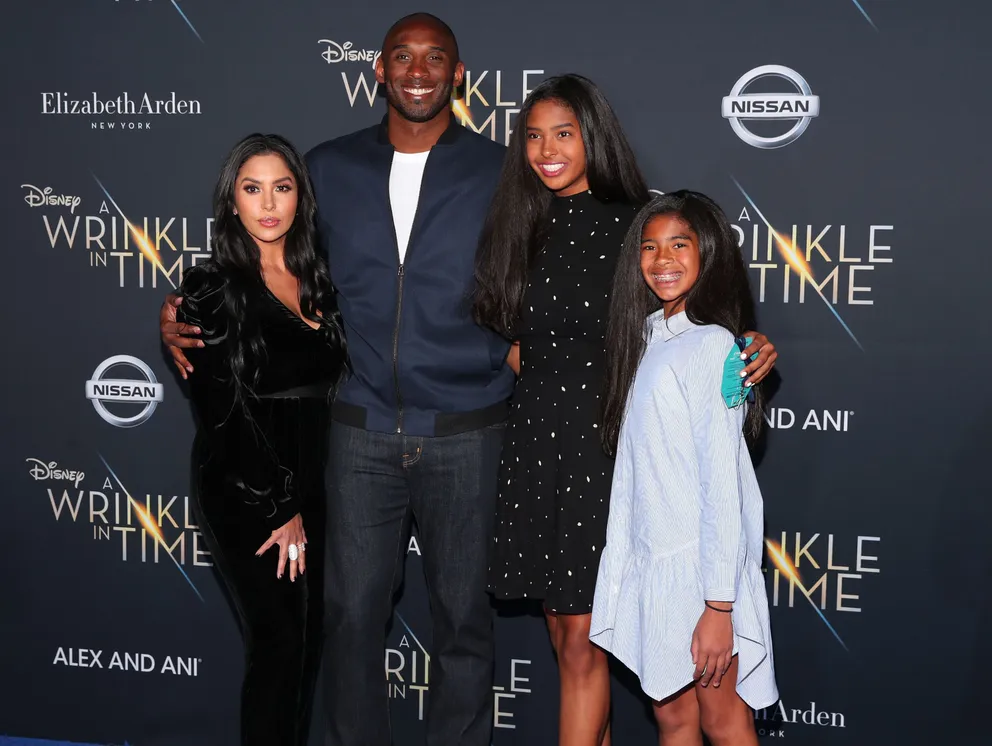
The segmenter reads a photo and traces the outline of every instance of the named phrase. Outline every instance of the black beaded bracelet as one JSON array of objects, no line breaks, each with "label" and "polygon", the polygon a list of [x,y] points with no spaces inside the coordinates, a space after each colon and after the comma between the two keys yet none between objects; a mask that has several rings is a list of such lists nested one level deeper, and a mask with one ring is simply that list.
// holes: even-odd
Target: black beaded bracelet
[{"label": "black beaded bracelet", "polygon": [[723,613],[732,613],[732,608],[728,609],[725,609],[713,606],[709,601],[704,601],[706,607],[712,610]]}]

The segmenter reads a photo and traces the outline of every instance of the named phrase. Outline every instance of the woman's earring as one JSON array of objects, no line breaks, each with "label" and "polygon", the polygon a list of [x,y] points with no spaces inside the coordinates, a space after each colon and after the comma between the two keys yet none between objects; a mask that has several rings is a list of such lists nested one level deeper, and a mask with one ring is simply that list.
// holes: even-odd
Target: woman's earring
[{"label": "woman's earring", "polygon": [[236,215],[238,215],[238,211],[236,207],[233,210],[233,214]]}]

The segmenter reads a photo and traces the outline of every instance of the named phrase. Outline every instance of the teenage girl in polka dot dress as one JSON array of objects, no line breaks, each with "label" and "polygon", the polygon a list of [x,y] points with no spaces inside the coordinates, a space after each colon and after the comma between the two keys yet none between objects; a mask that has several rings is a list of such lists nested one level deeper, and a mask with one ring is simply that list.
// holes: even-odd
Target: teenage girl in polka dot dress
[{"label": "teenage girl in polka dot dress", "polygon": [[605,539],[613,463],[604,452],[598,427],[605,366],[604,338],[613,272],[627,229],[649,194],[615,116],[602,94],[585,78],[571,75],[546,80],[531,93],[522,109],[483,236],[478,265],[477,315],[479,320],[520,344],[510,358],[519,375],[504,440],[495,533],[490,569],[490,589],[498,599],[525,598],[541,600],[559,663],[561,685],[560,744],[602,744],[609,707],[609,676],[606,655],[589,641],[589,621],[600,555]]}]

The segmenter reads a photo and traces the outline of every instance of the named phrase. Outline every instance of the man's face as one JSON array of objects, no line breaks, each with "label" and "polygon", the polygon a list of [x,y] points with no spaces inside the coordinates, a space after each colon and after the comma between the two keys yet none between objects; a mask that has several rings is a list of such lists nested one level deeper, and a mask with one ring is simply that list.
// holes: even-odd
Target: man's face
[{"label": "man's face", "polygon": [[426,21],[413,21],[402,26],[387,38],[381,57],[376,61],[376,78],[385,88],[388,103],[407,120],[420,123],[432,120],[449,106],[453,89],[461,84],[464,74],[464,66],[458,61],[453,39],[440,28]]}]

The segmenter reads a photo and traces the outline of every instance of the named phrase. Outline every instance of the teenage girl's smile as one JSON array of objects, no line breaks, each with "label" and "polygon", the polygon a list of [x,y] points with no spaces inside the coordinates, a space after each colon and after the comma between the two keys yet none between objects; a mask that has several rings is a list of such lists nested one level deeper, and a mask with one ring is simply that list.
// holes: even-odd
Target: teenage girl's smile
[{"label": "teenage girl's smile", "polygon": [[538,167],[544,176],[550,179],[560,174],[563,169],[568,165],[563,162],[559,162],[549,163],[539,162]]},{"label": "teenage girl's smile", "polygon": [[535,103],[527,118],[527,157],[531,167],[547,188],[559,196],[571,196],[589,189],[586,171],[586,155],[579,124],[573,111],[561,103],[551,100]]}]

